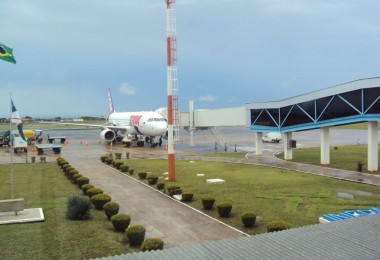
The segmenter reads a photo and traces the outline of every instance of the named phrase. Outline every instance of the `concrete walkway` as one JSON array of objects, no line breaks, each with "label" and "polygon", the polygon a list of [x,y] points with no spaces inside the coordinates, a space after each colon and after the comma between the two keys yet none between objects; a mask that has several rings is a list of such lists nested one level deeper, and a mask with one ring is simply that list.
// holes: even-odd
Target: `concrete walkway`
[{"label": "concrete walkway", "polygon": [[74,167],[90,179],[91,184],[104,190],[104,192],[112,197],[120,206],[120,213],[125,213],[131,215],[131,225],[136,224],[143,225],[146,229],[146,237],[161,237],[165,242],[165,247],[170,247],[216,240],[227,238],[234,238],[246,236],[245,234],[185,205],[138,181],[99,161],[100,156],[98,151],[96,156],[92,153],[79,147],[72,149],[68,146],[63,156]]}]

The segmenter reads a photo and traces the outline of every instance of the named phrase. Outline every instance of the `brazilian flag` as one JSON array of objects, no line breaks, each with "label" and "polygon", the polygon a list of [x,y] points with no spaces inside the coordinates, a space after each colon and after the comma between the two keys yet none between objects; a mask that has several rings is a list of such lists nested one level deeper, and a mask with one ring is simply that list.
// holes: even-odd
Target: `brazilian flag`
[{"label": "brazilian flag", "polygon": [[15,64],[16,62],[13,55],[13,49],[8,47],[1,43],[0,44],[0,59],[4,60],[5,61],[10,62]]}]

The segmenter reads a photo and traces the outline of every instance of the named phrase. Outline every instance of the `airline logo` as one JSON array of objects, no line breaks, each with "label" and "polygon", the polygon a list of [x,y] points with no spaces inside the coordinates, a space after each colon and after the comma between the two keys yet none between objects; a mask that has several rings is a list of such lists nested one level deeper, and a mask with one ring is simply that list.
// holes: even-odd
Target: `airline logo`
[{"label": "airline logo", "polygon": [[134,126],[138,126],[139,124],[139,122],[142,117],[142,115],[132,115],[130,118],[130,125]]}]

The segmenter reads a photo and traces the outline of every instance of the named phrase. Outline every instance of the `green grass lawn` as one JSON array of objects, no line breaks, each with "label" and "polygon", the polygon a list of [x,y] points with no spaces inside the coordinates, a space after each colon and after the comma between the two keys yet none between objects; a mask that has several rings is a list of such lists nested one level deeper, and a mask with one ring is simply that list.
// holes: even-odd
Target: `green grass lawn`
[{"label": "green grass lawn", "polygon": [[[91,210],[91,219],[84,221],[74,221],[66,219],[65,215],[67,208],[66,200],[69,195],[82,195],[81,190],[67,179],[55,163],[14,164],[14,182],[15,198],[25,198],[25,208],[42,208],[45,216],[45,222],[24,224],[0,225],[0,259],[84,259],[128,253],[129,251],[125,247],[125,239],[124,234],[114,232],[112,224],[107,219],[103,211]],[[10,199],[10,181],[9,166],[0,165],[0,199]]]},{"label": "green grass lawn", "polygon": [[[368,209],[379,205],[380,197],[379,187],[282,170],[249,165],[199,161],[192,162],[176,160],[176,183],[185,191],[194,192],[194,200],[189,205],[210,215],[249,234],[256,234],[266,232],[266,223],[273,220],[285,220],[293,227],[303,226],[317,223],[320,215],[327,213],[334,213],[351,209]],[[131,249],[126,248],[125,235],[113,231],[113,227],[102,211],[91,210],[91,220],[83,221],[72,221],[65,218],[67,196],[72,195],[81,195],[81,191],[67,180],[56,163],[14,164],[15,198],[23,197],[27,208],[42,207],[46,218],[45,222],[29,224],[0,225],[0,238],[1,244],[0,259],[35,259],[39,258],[58,259],[91,258],[128,253]],[[128,165],[135,168],[135,178],[138,172],[145,171],[159,175],[162,182],[167,168],[167,160],[145,159],[125,159]],[[202,210],[200,195],[208,194],[216,197],[216,204],[226,201],[233,204],[232,213],[229,218],[219,218],[215,205],[212,211]],[[1,165],[0,170],[0,199],[10,198],[9,166]],[[258,215],[255,228],[243,228],[240,216],[244,211],[252,211]],[[205,184],[205,178],[223,178],[226,184]],[[350,193],[354,196],[354,200],[342,200],[336,194],[340,192]],[[197,177],[196,173],[204,173],[206,177]]]},{"label": "green grass lawn", "polygon": [[[333,168],[342,169],[353,171],[357,170],[358,161],[363,163],[363,172],[367,172],[367,145],[354,145],[352,146],[348,146],[330,147],[330,164],[326,166]],[[293,162],[306,163],[304,164],[320,165],[320,147],[314,147],[312,148],[301,148],[293,150]],[[283,153],[276,155],[283,160]],[[380,160],[380,153],[379,155],[379,162]]]},{"label": "green grass lawn", "polygon": [[[367,209],[380,206],[380,188],[373,186],[306,174],[298,173],[290,171],[249,165],[214,162],[197,161],[193,162],[176,160],[176,183],[185,191],[194,192],[194,201],[187,204],[210,215],[249,234],[256,234],[266,232],[266,223],[275,220],[286,220],[293,228],[317,223],[320,216],[327,213],[337,213],[341,211],[353,209]],[[135,170],[133,177],[138,178],[137,173],[143,171],[159,175],[162,180],[166,176],[162,174],[167,170],[167,160],[130,159],[125,162]],[[232,213],[229,218],[220,218],[215,207],[210,211],[202,210],[200,195],[209,194],[216,198],[215,205],[221,202],[231,202],[233,206]],[[250,229],[243,227],[240,216],[244,211],[251,211],[258,215],[256,226]],[[204,181],[209,178],[220,178],[226,180],[225,184],[208,184]],[[354,194],[354,200],[343,200],[336,195],[340,192]],[[203,173],[206,177],[197,177],[196,173]]]}]

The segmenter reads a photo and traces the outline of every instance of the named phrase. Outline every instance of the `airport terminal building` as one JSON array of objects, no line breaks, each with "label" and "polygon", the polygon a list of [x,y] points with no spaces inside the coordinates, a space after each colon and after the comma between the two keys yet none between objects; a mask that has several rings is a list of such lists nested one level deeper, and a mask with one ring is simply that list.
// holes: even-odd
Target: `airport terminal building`
[{"label": "airport terminal building", "polygon": [[378,121],[380,121],[380,78],[368,78],[354,81],[302,95],[279,101],[271,102],[246,104],[247,118],[248,125],[252,131],[256,132],[256,154],[262,154],[262,148],[261,141],[263,132],[278,132],[282,133],[284,142],[284,155],[285,159],[292,159],[292,149],[296,143],[292,141],[292,132],[316,129],[321,129],[321,164],[330,164],[329,145],[329,127],[364,122],[368,122],[368,171],[378,171]]},{"label": "airport terminal building", "polygon": [[180,126],[190,128],[191,147],[193,146],[192,135],[196,129],[208,128],[212,131],[217,139],[221,135],[216,128],[226,126],[245,126],[256,133],[255,144],[256,155],[261,155],[263,151],[262,138],[264,132],[276,132],[281,134],[284,146],[284,158],[290,161],[293,157],[292,149],[296,147],[296,141],[292,139],[292,132],[320,129],[321,164],[330,164],[330,153],[329,148],[330,142],[329,131],[330,127],[364,122],[368,122],[368,163],[367,170],[372,171],[378,171],[378,121],[380,121],[380,78],[369,78],[358,80],[283,100],[271,102],[248,103],[240,107],[208,110],[204,109],[195,110],[192,102],[190,102],[189,113],[181,113],[180,120]]}]

